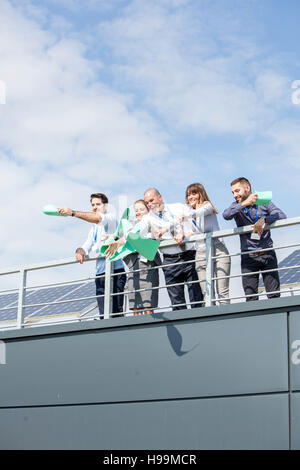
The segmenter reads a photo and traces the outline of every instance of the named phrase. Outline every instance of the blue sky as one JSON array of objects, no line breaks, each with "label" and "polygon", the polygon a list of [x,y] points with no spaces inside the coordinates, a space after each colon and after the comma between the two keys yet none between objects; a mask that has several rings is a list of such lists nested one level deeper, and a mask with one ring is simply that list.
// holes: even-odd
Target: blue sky
[{"label": "blue sky", "polygon": [[[291,217],[298,216],[300,153],[300,105],[292,102],[292,84],[300,78],[299,41],[300,1],[259,0],[39,0],[0,0],[0,80],[6,84],[6,102],[0,105],[0,155],[2,182],[0,186],[2,227],[0,236],[2,265],[6,267],[73,256],[74,249],[83,242],[89,227],[84,222],[43,216],[42,206],[51,203],[88,211],[90,192],[104,191],[116,205],[119,195],[130,202],[141,197],[148,186],[159,188],[167,202],[183,202],[186,185],[198,181],[204,184],[213,202],[221,213],[231,202],[230,181],[239,176],[247,176],[257,190],[272,190],[274,202]],[[223,221],[220,214],[219,220],[222,228],[231,228],[234,224]]]}]

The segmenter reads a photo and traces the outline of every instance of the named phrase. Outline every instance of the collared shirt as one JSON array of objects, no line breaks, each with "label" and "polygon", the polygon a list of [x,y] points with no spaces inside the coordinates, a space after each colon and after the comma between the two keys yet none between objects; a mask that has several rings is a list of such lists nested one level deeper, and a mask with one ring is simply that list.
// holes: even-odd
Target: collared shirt
[{"label": "collared shirt", "polygon": [[[116,217],[111,213],[101,214],[102,220],[97,224],[93,224],[93,225],[88,234],[88,236],[82,247],[88,255],[92,251],[94,255],[100,255],[100,250],[103,243],[108,235],[114,233],[118,225]],[[96,275],[105,273],[105,265],[106,261],[104,257],[99,257],[96,261]],[[117,260],[114,265],[115,269],[122,269],[124,266],[122,260]]]},{"label": "collared shirt", "polygon": [[[238,227],[250,225],[254,225],[259,218],[265,218],[267,224],[271,224],[276,221],[281,219],[285,219],[286,217],[285,213],[271,202],[264,205],[255,205],[247,206],[247,211],[241,207],[241,203],[233,202],[230,207],[223,212],[223,216],[225,220],[231,220],[233,217]],[[251,233],[242,234],[240,235],[241,251],[246,251],[264,249],[273,247],[273,242],[270,234],[270,230],[265,230],[258,240],[251,238]]]},{"label": "collared shirt", "polygon": [[[209,201],[205,201],[201,206],[201,207],[197,209],[193,209],[191,206],[187,206],[187,210],[189,211],[189,217],[192,222],[193,233],[205,233],[212,232],[220,230],[218,221],[216,213],[215,213],[211,204]],[[198,248],[202,247],[206,244],[204,240],[195,242],[195,246]],[[222,241],[222,239],[219,240]]]},{"label": "collared shirt", "polygon": [[[167,229],[167,231],[162,235],[161,240],[174,240],[174,235],[182,233],[186,231],[180,222],[180,218],[183,216],[188,216],[188,213],[186,205],[179,203],[173,203],[171,204],[164,204],[163,210],[161,214],[151,211],[143,217],[140,223],[141,230],[140,233],[142,237],[146,237],[149,232],[153,234],[160,229]],[[181,245],[177,244],[173,246],[159,248],[159,251],[163,254],[174,254],[181,253],[188,250],[194,250],[195,246],[194,242],[190,242]],[[189,231],[192,231],[191,226]]]}]

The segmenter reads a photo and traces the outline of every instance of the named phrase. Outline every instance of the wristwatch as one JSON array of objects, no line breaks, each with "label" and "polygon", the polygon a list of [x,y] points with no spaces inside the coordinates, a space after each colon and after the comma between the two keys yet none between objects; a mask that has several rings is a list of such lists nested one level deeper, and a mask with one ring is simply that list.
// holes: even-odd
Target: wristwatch
[{"label": "wristwatch", "polygon": [[77,211],[72,210],[72,212],[71,216],[74,217],[75,216],[75,212]]}]

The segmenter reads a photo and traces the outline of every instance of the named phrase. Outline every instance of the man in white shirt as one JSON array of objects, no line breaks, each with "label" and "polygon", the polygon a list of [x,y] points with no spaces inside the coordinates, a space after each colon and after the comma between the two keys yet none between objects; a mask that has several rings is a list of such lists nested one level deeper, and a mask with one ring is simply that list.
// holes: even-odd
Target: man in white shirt
[{"label": "man in white shirt", "polygon": [[144,216],[141,222],[141,236],[145,236],[147,232],[152,232],[156,238],[163,240],[170,240],[175,239],[178,244],[168,247],[162,247],[158,250],[163,254],[163,270],[165,277],[166,285],[173,309],[178,310],[186,308],[184,288],[185,282],[187,284],[191,308],[202,307],[203,296],[195,267],[195,247],[193,242],[182,244],[184,237],[184,232],[181,221],[183,215],[186,215],[186,206],[180,203],[168,204],[164,203],[161,195],[157,189],[150,188],[144,192],[144,199],[148,207],[150,212]]},{"label": "man in white shirt", "polygon": [[[103,243],[107,236],[115,231],[117,227],[117,221],[115,215],[107,211],[108,199],[106,195],[102,193],[95,193],[90,196],[90,200],[92,208],[92,212],[75,211],[67,207],[58,208],[62,215],[66,214],[94,224],[90,230],[87,238],[82,247],[77,248],[75,254],[76,258],[81,264],[86,260],[86,256],[92,251],[96,254],[100,254],[100,250]],[[124,288],[126,281],[126,276],[122,260],[117,260],[114,265],[114,273],[121,273],[114,277],[113,286],[113,293],[120,293],[120,295],[113,296],[112,311],[114,314],[123,312]],[[102,297],[97,297],[98,306],[99,308],[100,318],[103,318],[104,312],[104,303],[105,275],[105,258],[99,257],[96,261],[96,277],[95,281],[96,287],[96,295]],[[117,317],[122,315],[113,315]]]}]

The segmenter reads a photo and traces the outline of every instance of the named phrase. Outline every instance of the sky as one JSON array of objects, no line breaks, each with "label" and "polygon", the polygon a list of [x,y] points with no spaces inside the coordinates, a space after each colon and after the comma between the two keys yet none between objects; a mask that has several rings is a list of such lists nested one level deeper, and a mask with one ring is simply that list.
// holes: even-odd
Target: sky
[{"label": "sky", "polygon": [[300,85],[299,30],[300,2],[295,0],[124,0],[0,0],[0,210],[1,222],[0,241],[1,269],[72,257],[75,249],[83,243],[90,227],[86,222],[67,218],[45,216],[41,209],[47,204],[66,205],[76,210],[89,210],[89,195],[94,192],[104,192],[119,212],[126,205],[142,197],[148,187],[158,187],[166,202],[184,202],[185,187],[190,183],[202,182],[218,211],[221,229],[234,228],[234,223],[223,220],[221,212],[233,202],[230,183],[235,177],[246,176],[257,191],[272,190],[274,202],[290,217],[298,217],[300,154]]}]

